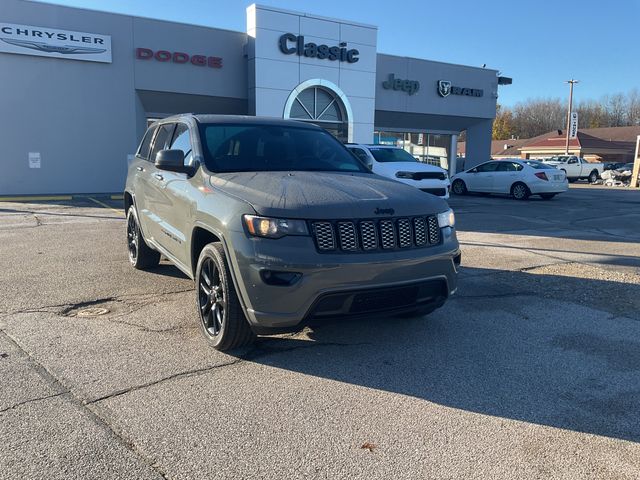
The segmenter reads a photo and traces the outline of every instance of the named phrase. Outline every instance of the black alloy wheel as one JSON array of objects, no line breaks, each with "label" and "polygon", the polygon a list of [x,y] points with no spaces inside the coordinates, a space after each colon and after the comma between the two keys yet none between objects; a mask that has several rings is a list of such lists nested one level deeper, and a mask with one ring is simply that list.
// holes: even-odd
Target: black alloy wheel
[{"label": "black alloy wheel", "polygon": [[154,267],[158,265],[160,261],[160,253],[149,247],[143,237],[135,210],[132,204],[127,212],[127,247],[129,260],[132,266],[137,269],[144,269]]},{"label": "black alloy wheel", "polygon": [[196,288],[196,296],[200,329],[208,343],[214,348],[221,351],[231,350],[252,343],[255,339],[255,335],[251,329],[237,294],[224,248],[220,242],[214,242],[205,246],[199,256],[195,274]]},{"label": "black alloy wheel", "polygon": [[226,304],[222,282],[220,273],[212,258],[205,258],[200,271],[200,276],[198,280],[198,295],[201,318],[205,330],[209,336],[214,337],[218,336],[222,331],[225,322]]},{"label": "black alloy wheel", "polygon": [[139,231],[136,220],[134,215],[128,215],[127,224],[127,242],[129,258],[131,263],[135,265],[138,255]]}]

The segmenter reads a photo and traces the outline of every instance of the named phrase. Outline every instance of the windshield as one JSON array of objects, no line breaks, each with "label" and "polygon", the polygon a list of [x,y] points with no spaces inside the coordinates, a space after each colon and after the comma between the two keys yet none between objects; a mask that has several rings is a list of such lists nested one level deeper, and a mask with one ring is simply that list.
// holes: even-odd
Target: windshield
[{"label": "windshield", "polygon": [[418,162],[416,158],[403,149],[395,148],[379,148],[369,147],[369,149],[372,154],[377,161],[385,163],[388,162]]},{"label": "windshield", "polygon": [[538,161],[527,160],[522,162],[536,169],[550,169],[554,170],[556,168]]},{"label": "windshield", "polygon": [[200,129],[204,157],[207,169],[213,172],[278,171],[318,171],[369,172],[363,164],[343,147],[333,136],[323,130],[276,125],[242,124],[201,124]]}]

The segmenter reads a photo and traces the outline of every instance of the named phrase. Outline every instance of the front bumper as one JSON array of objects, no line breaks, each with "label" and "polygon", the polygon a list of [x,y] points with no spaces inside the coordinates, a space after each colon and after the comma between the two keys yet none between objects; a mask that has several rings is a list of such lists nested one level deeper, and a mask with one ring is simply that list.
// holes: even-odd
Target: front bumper
[{"label": "front bumper", "polygon": [[450,183],[449,179],[445,180],[429,179],[418,180],[398,178],[394,178],[394,180],[419,189],[428,193],[432,193],[445,199],[449,198]]},{"label": "front bumper", "polygon": [[[457,288],[457,263],[460,252],[454,229],[446,228],[442,231],[442,244],[430,247],[370,253],[318,253],[311,237],[292,236],[274,240],[249,237],[243,232],[232,232],[231,244],[228,249],[238,290],[249,321],[256,334],[296,329],[315,318],[335,317],[406,311],[418,308],[438,308]],[[265,270],[300,273],[301,277],[292,286],[279,286],[266,284],[260,273]]]}]

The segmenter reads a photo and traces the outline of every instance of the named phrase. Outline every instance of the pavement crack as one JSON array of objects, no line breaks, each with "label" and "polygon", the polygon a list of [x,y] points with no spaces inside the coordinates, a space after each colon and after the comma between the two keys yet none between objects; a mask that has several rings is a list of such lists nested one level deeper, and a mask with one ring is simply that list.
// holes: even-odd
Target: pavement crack
[{"label": "pavement crack", "polygon": [[324,347],[345,347],[367,345],[372,345],[365,342],[361,343],[317,342],[304,342],[310,345],[298,345],[282,348],[266,348],[262,345],[255,346],[243,355],[240,355],[231,361],[223,363],[177,373],[146,383],[115,391],[103,396],[90,400],[84,402],[84,405],[92,405],[133,392],[176,379],[200,375],[207,373],[211,371],[236,365],[245,362],[250,362],[280,353],[285,353],[297,350]]},{"label": "pavement crack", "polygon": [[84,405],[91,405],[123,395],[139,390],[151,387],[174,379],[193,376],[205,373],[213,370],[230,366],[244,361],[244,357],[238,357],[233,361],[201,368],[197,369],[193,369],[185,372],[181,372],[147,383],[115,391],[109,394],[84,402]]},{"label": "pavement crack", "polygon": [[24,405],[36,402],[53,398],[71,393],[67,390],[61,392],[40,397],[23,401],[9,407],[3,408],[5,409],[0,409],[0,414],[4,413],[11,410],[18,408]]},{"label": "pavement crack", "polygon": [[162,478],[166,479],[167,475],[160,469],[155,460],[144,453],[130,440],[126,438],[124,434],[111,425],[83,403],[71,390],[66,387],[45,367],[41,364],[10,335],[3,331],[1,334],[29,359],[34,369],[47,383],[59,389],[58,393],[49,396],[22,402],[9,408],[16,408],[22,404],[25,404],[65,395],[68,402],[80,408],[85,415],[95,424],[106,431],[112,438],[112,440],[118,443],[128,450],[142,463],[146,465],[153,471]]}]

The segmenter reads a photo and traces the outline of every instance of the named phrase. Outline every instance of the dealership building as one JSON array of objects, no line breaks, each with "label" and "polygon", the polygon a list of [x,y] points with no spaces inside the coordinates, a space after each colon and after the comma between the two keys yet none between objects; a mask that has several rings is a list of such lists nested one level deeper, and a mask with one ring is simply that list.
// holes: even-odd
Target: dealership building
[{"label": "dealership building", "polygon": [[495,116],[498,85],[511,82],[494,70],[377,53],[377,26],[256,5],[246,8],[247,29],[239,32],[21,0],[2,0],[0,11],[0,129],[2,133],[0,195],[122,192],[128,163],[150,121],[181,112],[252,115],[288,118],[319,124],[345,142],[393,144],[403,147],[422,161],[455,169],[457,135],[466,130],[466,162],[478,163],[490,157],[492,125]]}]

